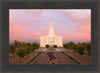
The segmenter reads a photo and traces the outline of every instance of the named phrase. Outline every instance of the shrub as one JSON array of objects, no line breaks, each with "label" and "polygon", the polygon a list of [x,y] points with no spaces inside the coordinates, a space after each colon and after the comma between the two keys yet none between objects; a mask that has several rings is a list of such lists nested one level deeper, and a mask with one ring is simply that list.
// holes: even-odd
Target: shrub
[{"label": "shrub", "polygon": [[86,50],[89,56],[91,55],[91,45],[92,44],[88,43],[86,45]]},{"label": "shrub", "polygon": [[18,42],[19,41],[15,40],[14,45],[17,46],[18,46]]},{"label": "shrub", "polygon": [[34,50],[39,48],[39,45],[37,43],[33,43],[32,46],[32,51],[34,51]]},{"label": "shrub", "polygon": [[11,53],[15,53],[16,49],[16,46],[14,45],[10,45],[9,50]]},{"label": "shrub", "polygon": [[28,55],[31,51],[31,48],[29,47],[26,48],[26,52]]},{"label": "shrub", "polygon": [[44,47],[48,48],[51,46],[47,45]]},{"label": "shrub", "polygon": [[74,42],[70,41],[72,42],[70,42],[66,44],[64,44],[64,47],[67,49],[71,49],[69,50],[74,49],[75,45]]},{"label": "shrub", "polygon": [[57,48],[57,45],[52,46],[55,48]]},{"label": "shrub", "polygon": [[82,45],[78,45],[77,50],[78,51],[80,55],[84,54],[84,47]]}]

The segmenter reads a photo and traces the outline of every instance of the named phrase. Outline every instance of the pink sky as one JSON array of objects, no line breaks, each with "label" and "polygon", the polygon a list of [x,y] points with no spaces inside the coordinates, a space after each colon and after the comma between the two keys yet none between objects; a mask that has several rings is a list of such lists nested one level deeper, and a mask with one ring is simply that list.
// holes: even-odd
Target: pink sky
[{"label": "pink sky", "polygon": [[56,35],[61,36],[63,37],[63,41],[64,43],[72,41],[76,43],[81,42],[90,42],[91,38],[91,10],[89,9],[10,9],[9,12],[9,42],[12,43],[16,40],[20,41],[23,42],[21,41],[30,42],[39,42],[40,38],[40,36],[43,36],[48,34],[51,18],[50,18],[52,15],[52,19],[54,30]]}]

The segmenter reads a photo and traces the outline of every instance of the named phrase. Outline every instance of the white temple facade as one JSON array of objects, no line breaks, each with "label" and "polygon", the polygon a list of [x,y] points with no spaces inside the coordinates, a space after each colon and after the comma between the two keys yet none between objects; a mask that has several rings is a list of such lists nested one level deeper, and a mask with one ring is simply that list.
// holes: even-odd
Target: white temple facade
[{"label": "white temple facade", "polygon": [[51,19],[50,28],[49,26],[49,31],[48,35],[44,36],[41,36],[40,39],[40,47],[45,47],[47,45],[51,46],[56,45],[58,46],[56,47],[63,47],[63,38],[61,36],[57,36],[54,34],[54,30],[52,22],[52,21]]}]

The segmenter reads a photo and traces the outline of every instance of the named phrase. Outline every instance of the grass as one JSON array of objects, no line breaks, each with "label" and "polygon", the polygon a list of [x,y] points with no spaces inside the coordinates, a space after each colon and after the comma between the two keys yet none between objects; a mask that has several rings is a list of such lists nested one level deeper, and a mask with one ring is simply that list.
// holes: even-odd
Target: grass
[{"label": "grass", "polygon": [[80,62],[79,62],[72,57],[63,52],[62,53],[67,56],[72,60],[73,60],[77,63],[80,64]]},{"label": "grass", "polygon": [[47,50],[55,50],[53,49],[55,48],[51,47]]},{"label": "grass", "polygon": [[30,60],[27,64],[29,64],[41,54],[41,52],[39,52],[35,57]]}]

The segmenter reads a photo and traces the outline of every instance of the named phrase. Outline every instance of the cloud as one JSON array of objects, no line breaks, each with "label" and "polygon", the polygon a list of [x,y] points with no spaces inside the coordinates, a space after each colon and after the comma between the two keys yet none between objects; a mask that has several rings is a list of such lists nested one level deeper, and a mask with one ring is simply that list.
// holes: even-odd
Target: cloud
[{"label": "cloud", "polygon": [[40,40],[40,36],[44,36],[44,35],[48,34],[51,18],[50,18],[52,15],[52,20],[54,28],[55,34],[59,36],[62,36],[65,42],[67,42],[71,40],[76,42],[83,41],[90,41],[91,37],[91,11],[88,9],[12,9],[10,10],[9,23],[9,30],[10,42],[15,41],[13,40],[28,41],[38,41]]}]

